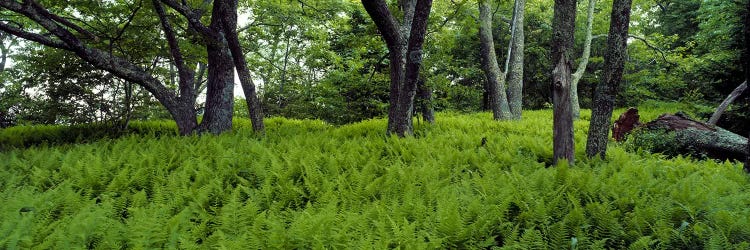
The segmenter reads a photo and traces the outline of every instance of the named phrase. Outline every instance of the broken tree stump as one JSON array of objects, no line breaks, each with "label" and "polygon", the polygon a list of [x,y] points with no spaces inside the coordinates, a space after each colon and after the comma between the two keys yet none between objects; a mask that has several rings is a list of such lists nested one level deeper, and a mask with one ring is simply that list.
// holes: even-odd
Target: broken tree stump
[{"label": "broken tree stump", "polygon": [[631,106],[625,113],[621,114],[619,118],[614,122],[613,129],[613,138],[619,142],[625,140],[625,135],[632,131],[636,127],[641,125],[640,121],[640,117],[638,113],[638,109]]}]

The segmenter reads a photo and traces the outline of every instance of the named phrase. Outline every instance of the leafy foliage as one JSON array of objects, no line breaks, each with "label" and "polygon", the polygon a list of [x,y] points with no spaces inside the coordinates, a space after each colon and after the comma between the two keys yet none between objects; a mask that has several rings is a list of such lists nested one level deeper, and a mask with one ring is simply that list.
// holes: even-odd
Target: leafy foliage
[{"label": "leafy foliage", "polygon": [[[682,158],[667,160],[655,155],[629,153],[617,146],[611,148],[607,159],[580,160],[575,166],[546,167],[552,159],[550,110],[527,112],[523,121],[494,122],[488,113],[466,115],[441,112],[435,125],[419,124],[416,138],[397,139],[383,136],[384,119],[374,119],[336,128],[316,120],[267,119],[267,135],[256,138],[247,120],[236,120],[235,131],[217,136],[162,137],[134,135],[80,145],[58,147],[44,146],[0,152],[0,233],[1,248],[204,248],[254,249],[281,248],[414,248],[589,249],[682,249],[711,247],[745,249],[750,241],[750,183],[739,165],[727,162],[698,161]],[[590,114],[584,110],[581,121],[575,123],[576,142],[582,146]],[[641,110],[645,120],[663,110]]]}]

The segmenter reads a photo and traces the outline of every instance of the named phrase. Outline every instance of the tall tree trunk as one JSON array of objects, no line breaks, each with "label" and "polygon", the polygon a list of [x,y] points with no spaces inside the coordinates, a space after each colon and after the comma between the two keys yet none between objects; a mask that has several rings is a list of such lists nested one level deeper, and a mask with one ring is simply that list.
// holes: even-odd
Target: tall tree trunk
[{"label": "tall tree trunk", "polygon": [[604,60],[605,68],[603,81],[598,84],[595,91],[588,137],[586,150],[587,156],[593,157],[597,154],[604,158],[606,154],[610,124],[617,90],[622,77],[627,46],[628,31],[629,25],[632,0],[614,0],[612,10],[610,28],[607,43],[607,49]]},{"label": "tall tree trunk", "polygon": [[[415,0],[399,0],[399,7],[403,13],[403,17],[398,34],[400,38],[398,46],[398,50],[400,54],[398,63],[399,71],[398,82],[391,82],[391,90],[389,112],[392,110],[393,116],[389,114],[388,125],[388,133],[395,133],[400,136],[405,136],[397,131],[412,131],[411,122],[411,111],[408,115],[404,115],[403,110],[412,109],[412,103],[404,103],[402,99],[406,93],[406,83],[408,48],[410,38],[414,19],[417,1]],[[407,116],[409,120],[406,122]],[[393,64],[391,68],[395,67]]]},{"label": "tall tree trunk", "polygon": [[509,63],[510,67],[508,71],[508,84],[507,95],[510,111],[512,115],[512,119],[521,119],[522,107],[523,76],[524,72],[524,26],[525,0],[515,0],[512,37],[511,54]]},{"label": "tall tree trunk", "polygon": [[505,73],[500,70],[498,63],[493,40],[492,23],[492,13],[490,9],[489,0],[479,0],[480,24],[480,50],[482,67],[486,77],[486,88],[488,102],[493,112],[493,116],[495,120],[507,120],[512,118],[505,88]]},{"label": "tall tree trunk", "polygon": [[402,90],[399,96],[399,109],[396,120],[398,118],[396,133],[400,136],[410,135],[413,134],[413,111],[414,103],[422,60],[423,54],[422,48],[426,33],[428,20],[432,4],[432,0],[423,0],[417,2],[414,12],[414,16],[410,32],[411,34],[408,41],[408,46],[406,62],[405,82]]},{"label": "tall tree trunk", "polygon": [[199,128],[199,132],[209,132],[213,134],[218,134],[232,129],[232,125],[234,92],[234,65],[233,60],[226,37],[227,32],[224,25],[222,25],[222,14],[227,13],[225,0],[221,0],[214,2],[211,23],[209,27],[215,34],[214,38],[206,42],[208,61],[208,74],[207,93],[204,117]]},{"label": "tall tree trunk", "polygon": [[[387,134],[394,133],[401,137],[412,134],[413,130],[412,114],[417,81],[421,64],[422,54],[421,48],[426,30],[426,24],[432,4],[432,0],[417,0],[414,8],[412,21],[409,36],[404,36],[405,27],[399,25],[384,0],[362,0],[363,5],[379,30],[389,49],[391,86],[390,87],[390,102]],[[400,1],[407,17],[411,15],[408,7],[412,1]],[[406,46],[406,53],[403,52]]]},{"label": "tall tree trunk", "polygon": [[[742,56],[743,61],[743,65],[745,76],[746,82],[750,80],[750,0],[746,4],[745,13],[745,17],[743,30],[744,36],[744,48]],[[747,156],[745,161],[744,168],[746,172],[750,173],[750,134],[749,132],[748,137]]]},{"label": "tall tree trunk", "polygon": [[232,56],[240,81],[244,93],[250,119],[252,124],[253,130],[258,133],[264,133],[265,126],[264,128],[262,108],[256,92],[255,86],[253,82],[242,50],[237,31],[237,0],[229,0],[229,5],[227,9],[228,13],[223,13],[223,23],[227,32],[227,39]]},{"label": "tall tree trunk", "polygon": [[552,62],[555,63],[552,74],[553,86],[553,100],[554,106],[553,117],[553,164],[557,164],[560,160],[565,159],[571,164],[574,162],[574,154],[575,150],[574,143],[573,124],[570,94],[571,74],[571,54],[574,43],[575,20],[576,14],[576,0],[555,0],[553,24],[552,55]]},{"label": "tall tree trunk", "polygon": [[578,94],[578,84],[582,77],[585,72],[588,63],[590,58],[591,45],[593,37],[592,34],[592,30],[596,0],[588,0],[587,19],[587,23],[586,36],[584,44],[584,47],[580,62],[576,71],[572,76],[571,89],[571,96],[573,115],[574,119],[578,119],[580,116],[580,106]]}]

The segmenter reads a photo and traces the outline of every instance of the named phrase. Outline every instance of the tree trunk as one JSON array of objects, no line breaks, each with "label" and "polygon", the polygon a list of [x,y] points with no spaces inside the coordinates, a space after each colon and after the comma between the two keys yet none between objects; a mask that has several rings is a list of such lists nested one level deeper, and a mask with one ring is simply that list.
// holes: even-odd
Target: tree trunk
[{"label": "tree trunk", "polygon": [[[750,80],[750,0],[746,4],[745,10],[743,31],[744,35],[744,47],[742,55],[742,62],[744,70],[746,82]],[[746,158],[744,166],[745,171],[750,172],[750,133],[748,136],[748,144],[746,148]]]},{"label": "tree trunk", "polygon": [[592,30],[596,0],[588,0],[587,21],[586,38],[584,43],[584,47],[580,62],[578,67],[572,77],[571,88],[571,96],[573,115],[574,119],[578,119],[580,116],[580,104],[578,94],[578,84],[582,77],[585,72],[588,63],[590,58],[591,45],[593,37],[592,34]]},{"label": "tree trunk", "polygon": [[745,81],[731,92],[729,96],[718,106],[716,110],[711,117],[708,122],[708,124],[716,125],[721,116],[731,103],[743,93],[747,88],[747,81]]},{"label": "tree trunk", "polygon": [[399,110],[396,118],[397,122],[396,133],[401,137],[413,134],[413,118],[412,120],[414,99],[416,94],[417,84],[423,56],[422,47],[426,33],[427,27],[427,23],[431,8],[432,0],[422,0],[417,2],[414,12],[414,16],[408,44],[406,63],[405,81],[402,90],[399,94]]},{"label": "tree trunk", "polygon": [[524,44],[525,46],[524,28],[525,0],[515,0],[515,6],[513,22],[511,53],[509,64],[508,77],[508,84],[507,95],[510,111],[512,115],[512,119],[518,120],[521,119],[522,107],[523,73],[524,75]]},{"label": "tree trunk", "polygon": [[[409,36],[404,36],[407,26],[400,26],[383,0],[362,0],[363,5],[375,23],[389,49],[391,86],[390,87],[390,103],[388,119],[388,134],[394,133],[401,137],[413,134],[413,128],[412,115],[417,82],[421,65],[422,55],[421,49],[426,31],[426,26],[431,7],[432,0],[418,0],[413,11],[413,18],[408,18],[411,14],[410,7],[414,1],[404,1],[400,2],[407,18],[412,22],[409,29]],[[406,53],[403,52],[406,47]]]},{"label": "tree trunk", "polygon": [[511,114],[505,88],[505,73],[500,70],[498,63],[493,40],[492,23],[492,13],[489,4],[489,0],[479,0],[480,22],[480,50],[482,67],[486,77],[486,82],[487,100],[493,112],[493,116],[495,120],[506,120],[511,118]]},{"label": "tree trunk", "polygon": [[424,79],[419,79],[417,89],[417,94],[419,106],[421,112],[424,120],[431,124],[435,122],[434,110],[432,107],[432,91],[429,86],[427,86]]},{"label": "tree trunk", "polygon": [[231,130],[232,126],[234,92],[234,65],[233,60],[226,37],[227,32],[222,24],[222,14],[227,13],[226,9],[227,7],[223,1],[216,1],[213,6],[213,13],[210,28],[216,35],[213,39],[206,42],[208,61],[208,78],[206,103],[204,116],[199,128],[199,132],[209,132],[213,134],[217,134]]},{"label": "tree trunk", "polygon": [[678,154],[695,156],[700,158],[705,157],[724,160],[729,159],[744,160],[747,154],[746,149],[748,143],[746,138],[710,124],[697,121],[679,113],[675,115],[666,114],[662,115],[657,119],[645,124],[641,130],[635,134],[636,137],[644,133],[665,133],[664,136],[660,136],[658,140],[660,145],[669,145],[664,148],[651,145],[638,145],[641,146],[652,146],[652,151],[674,155]]},{"label": "tree trunk", "polygon": [[242,50],[237,31],[237,0],[230,0],[229,3],[228,13],[224,13],[223,20],[224,27],[227,32],[227,39],[232,56],[234,64],[236,68],[245,97],[249,115],[253,129],[257,133],[263,134],[264,132],[263,114],[261,105],[256,92],[255,86],[253,82]]},{"label": "tree trunk", "polygon": [[604,61],[605,66],[603,82],[598,83],[595,91],[586,150],[587,156],[593,157],[597,154],[604,158],[606,154],[610,124],[617,90],[622,77],[627,46],[628,31],[629,25],[632,0],[614,0],[611,15],[610,29],[607,41],[607,49]]},{"label": "tree trunk", "polygon": [[552,55],[552,60],[555,64],[552,74],[553,86],[553,100],[554,106],[553,117],[553,164],[557,164],[562,159],[566,159],[572,165],[574,161],[574,153],[575,151],[574,144],[572,110],[570,97],[571,65],[571,54],[574,43],[574,35],[576,11],[576,0],[555,0],[553,24]]}]

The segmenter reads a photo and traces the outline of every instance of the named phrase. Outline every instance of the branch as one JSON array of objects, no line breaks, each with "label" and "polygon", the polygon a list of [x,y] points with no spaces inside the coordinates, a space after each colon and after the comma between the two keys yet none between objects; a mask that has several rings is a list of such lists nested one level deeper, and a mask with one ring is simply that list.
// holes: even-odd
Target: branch
[{"label": "branch", "polygon": [[[35,6],[27,1],[22,4],[12,0],[0,0],[0,6],[8,10],[25,16],[41,26],[57,37],[61,41],[56,41],[44,36],[27,32],[23,32],[15,33],[22,37],[37,42],[47,46],[68,50],[73,52],[82,59],[88,62],[98,69],[107,71],[125,80],[133,82],[143,87],[151,93],[161,102],[168,107],[176,104],[175,95],[157,79],[143,70],[138,66],[122,58],[110,54],[102,50],[87,46],[67,29],[51,18],[54,15],[48,12],[45,8],[38,5]],[[16,32],[20,30],[6,24],[2,24],[3,29],[9,32]]]},{"label": "branch", "polygon": [[362,0],[363,6],[371,17],[381,34],[392,53],[395,53],[399,51],[398,47],[402,44],[402,38],[399,31],[399,25],[395,18],[391,13],[384,0]]},{"label": "branch", "polygon": [[436,30],[430,31],[429,30],[427,34],[429,37],[429,35],[442,29],[447,23],[455,18],[462,9],[463,5],[466,1],[463,1],[459,4],[456,3],[455,0],[451,0],[452,5],[453,4],[457,6],[456,7],[454,11],[447,17],[443,20]]},{"label": "branch", "polygon": [[[200,21],[202,14],[201,12],[195,12],[184,3],[182,4],[177,3],[175,0],[159,0],[164,4],[175,10],[187,19],[190,26],[204,36],[209,37],[214,37],[217,35],[214,31],[210,29]],[[201,5],[205,5],[207,1],[203,1],[205,2]]]},{"label": "branch", "polygon": [[67,50],[72,50],[72,48],[66,44],[61,41],[53,39],[49,37],[42,35],[25,31],[21,29],[12,26],[4,22],[0,22],[0,30],[9,34],[31,41],[39,43],[43,45],[55,48]]},{"label": "branch", "polygon": [[88,38],[98,42],[99,38],[95,35],[87,30],[79,26],[60,16],[51,13],[47,11],[45,7],[41,6],[40,4],[33,0],[26,0],[23,4],[28,4],[36,9],[43,15],[46,17],[74,30],[84,35]]},{"label": "branch", "polygon": [[179,75],[179,79],[180,97],[185,98],[191,98],[194,96],[193,91],[194,91],[192,83],[194,76],[194,72],[187,69],[173,28],[169,22],[166,12],[158,0],[152,0],[157,14],[161,22],[170,50],[172,56]]},{"label": "branch", "polygon": [[708,124],[715,125],[716,125],[719,120],[719,119],[724,112],[732,102],[744,92],[747,87],[747,81],[745,81],[731,92],[729,96],[727,96],[725,100],[718,106],[716,110],[711,117],[708,122]]},{"label": "branch", "polygon": [[652,45],[644,38],[629,34],[628,37],[636,39],[641,41],[648,47],[660,53],[661,56],[664,61],[669,64],[673,66],[678,66],[678,64],[672,62],[667,59],[664,51],[661,49]]},{"label": "branch", "polygon": [[[657,51],[661,56],[664,62],[665,62],[673,66],[680,66],[676,63],[672,62],[666,58],[666,52],[660,48],[657,47],[648,42],[645,38],[630,34],[628,34],[628,37],[641,41],[648,47],[653,50]],[[593,36],[593,38],[597,38],[606,37],[609,35],[605,34],[598,34],[600,35]]]}]

